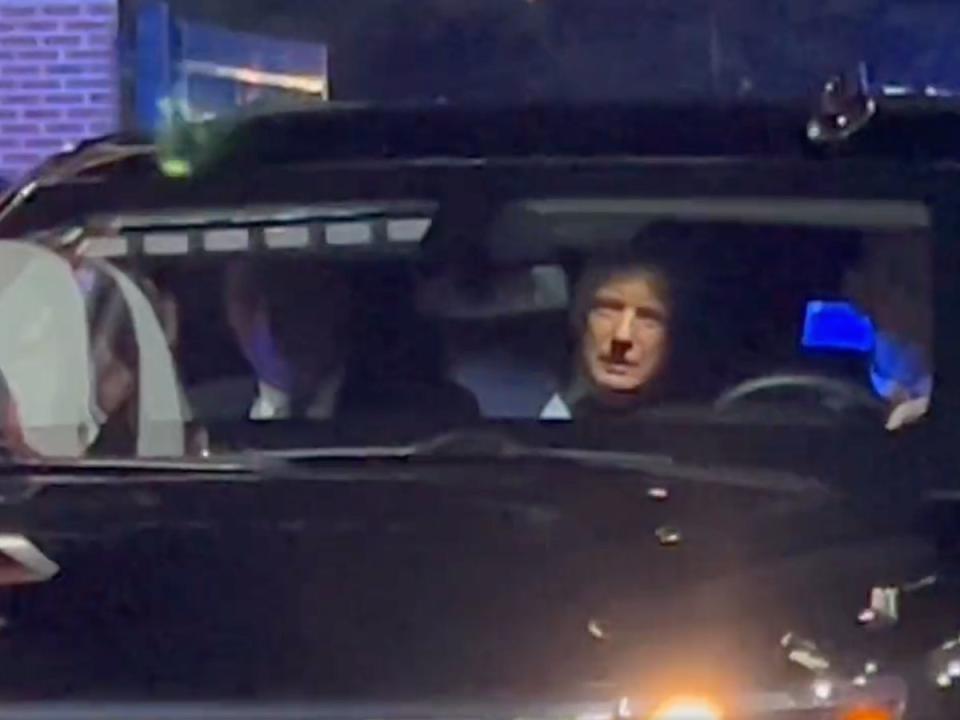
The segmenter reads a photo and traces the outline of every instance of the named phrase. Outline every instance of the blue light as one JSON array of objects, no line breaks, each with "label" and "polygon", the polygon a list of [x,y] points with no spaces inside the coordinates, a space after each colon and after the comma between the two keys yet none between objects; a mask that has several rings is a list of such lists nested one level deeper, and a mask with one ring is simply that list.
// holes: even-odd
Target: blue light
[{"label": "blue light", "polygon": [[868,352],[874,347],[874,330],[871,320],[855,308],[851,303],[840,301],[825,301],[815,300],[807,303],[802,342],[802,346],[808,349],[859,352]]},{"label": "blue light", "polygon": [[170,96],[174,79],[171,54],[174,47],[175,26],[170,9],[165,2],[145,2],[139,4],[136,19],[136,35],[130,52],[134,53],[131,59],[136,75],[135,85],[134,108],[138,130],[153,133],[159,129],[162,117],[159,101]]}]

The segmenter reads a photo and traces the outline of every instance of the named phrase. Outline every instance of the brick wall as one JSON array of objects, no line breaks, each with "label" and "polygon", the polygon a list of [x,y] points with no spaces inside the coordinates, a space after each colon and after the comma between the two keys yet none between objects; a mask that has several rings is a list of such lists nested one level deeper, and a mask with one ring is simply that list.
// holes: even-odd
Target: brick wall
[{"label": "brick wall", "polygon": [[117,94],[114,55],[117,0],[0,0],[0,178],[14,180],[49,154],[86,137],[111,132],[117,124]]}]

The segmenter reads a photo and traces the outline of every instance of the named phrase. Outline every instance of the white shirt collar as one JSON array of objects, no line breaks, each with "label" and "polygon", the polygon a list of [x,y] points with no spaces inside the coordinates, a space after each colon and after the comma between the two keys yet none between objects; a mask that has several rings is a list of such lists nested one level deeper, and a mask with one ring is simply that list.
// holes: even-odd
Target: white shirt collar
[{"label": "white shirt collar", "polygon": [[[291,399],[288,393],[264,382],[259,381],[257,396],[249,412],[250,420],[279,420],[289,418],[291,413]],[[318,420],[325,420],[333,416],[337,395],[342,384],[344,373],[341,369],[331,375],[321,384],[307,410],[307,418]]]},{"label": "white shirt collar", "polygon": [[541,411],[539,419],[545,420],[568,421],[572,419],[571,411],[562,397],[558,394],[554,394]]},{"label": "white shirt collar", "polygon": [[257,420],[270,420],[288,417],[290,413],[290,399],[287,393],[273,386],[261,381],[258,385],[257,396],[249,412],[250,419]]}]

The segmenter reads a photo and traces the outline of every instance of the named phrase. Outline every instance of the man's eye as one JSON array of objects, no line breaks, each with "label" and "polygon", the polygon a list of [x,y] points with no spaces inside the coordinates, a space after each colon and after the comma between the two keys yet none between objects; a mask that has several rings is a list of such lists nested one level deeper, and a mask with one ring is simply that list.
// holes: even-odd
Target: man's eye
[{"label": "man's eye", "polygon": [[618,315],[619,311],[614,308],[606,306],[596,306],[592,312],[595,317],[606,320],[615,318]]},{"label": "man's eye", "polygon": [[600,299],[594,306],[594,310],[614,313],[622,311],[623,307],[622,303],[611,300],[605,301]]}]

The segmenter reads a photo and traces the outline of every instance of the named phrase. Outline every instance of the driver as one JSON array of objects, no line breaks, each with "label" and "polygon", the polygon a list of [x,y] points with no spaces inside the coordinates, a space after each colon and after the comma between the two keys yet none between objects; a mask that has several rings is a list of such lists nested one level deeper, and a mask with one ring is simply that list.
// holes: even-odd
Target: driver
[{"label": "driver", "polygon": [[662,266],[629,260],[623,263],[596,264],[588,267],[578,283],[572,314],[572,324],[577,346],[573,379],[565,391],[555,394],[541,411],[541,419],[563,420],[580,414],[629,412],[661,395],[670,346],[670,324],[672,305],[670,280]]}]

